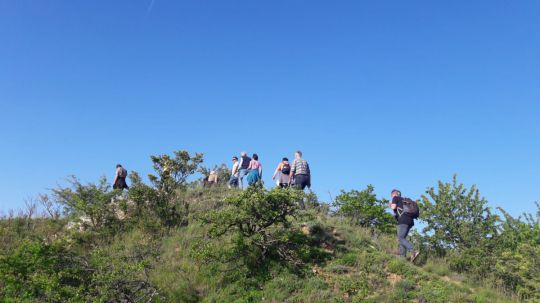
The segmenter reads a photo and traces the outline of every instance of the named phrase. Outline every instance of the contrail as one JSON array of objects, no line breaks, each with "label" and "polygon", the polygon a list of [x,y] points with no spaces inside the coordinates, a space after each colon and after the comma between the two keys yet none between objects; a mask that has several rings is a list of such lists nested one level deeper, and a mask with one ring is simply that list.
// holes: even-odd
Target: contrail
[{"label": "contrail", "polygon": [[147,9],[147,15],[150,13],[153,8],[155,1],[156,0],[151,0],[149,5]]}]

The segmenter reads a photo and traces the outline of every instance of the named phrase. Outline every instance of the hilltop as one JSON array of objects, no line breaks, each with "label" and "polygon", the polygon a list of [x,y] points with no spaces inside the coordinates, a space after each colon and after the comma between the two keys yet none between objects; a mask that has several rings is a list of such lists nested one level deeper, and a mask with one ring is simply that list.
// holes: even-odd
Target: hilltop
[{"label": "hilltop", "polygon": [[[431,235],[417,233],[412,237],[423,253],[414,264],[397,256],[397,245],[393,230],[393,218],[384,211],[385,200],[376,198],[372,186],[362,191],[343,192],[333,203],[333,210],[313,194],[304,194],[295,190],[267,189],[256,185],[244,191],[229,189],[221,185],[209,188],[202,187],[199,182],[189,183],[186,178],[199,170],[202,160],[193,162],[193,157],[152,157],[157,174],[150,176],[151,184],[144,184],[136,172],[131,172],[131,189],[126,192],[112,190],[105,179],[96,184],[81,184],[76,178],[69,187],[56,189],[40,200],[47,215],[37,217],[29,212],[0,220],[0,297],[3,302],[491,302],[538,302],[540,240],[537,220],[516,218],[497,219],[499,232],[479,241],[470,228],[465,232],[467,217],[456,208],[453,213],[461,215],[462,226],[448,226],[447,233],[456,231],[461,238],[450,247]],[[422,205],[428,228],[435,223],[437,204],[426,198]],[[166,161],[176,161],[174,178],[161,164]],[[474,201],[476,190],[470,191],[458,190]],[[472,246],[467,243],[472,239],[477,242]],[[484,223],[492,219],[485,216]],[[508,230],[520,230],[511,234]]]}]

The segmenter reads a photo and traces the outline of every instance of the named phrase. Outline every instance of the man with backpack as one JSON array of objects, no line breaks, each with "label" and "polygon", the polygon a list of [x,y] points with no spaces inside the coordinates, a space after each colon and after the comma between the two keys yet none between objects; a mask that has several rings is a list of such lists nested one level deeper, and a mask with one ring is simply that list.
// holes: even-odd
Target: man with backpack
[{"label": "man with backpack", "polygon": [[128,175],[127,169],[123,168],[121,164],[116,164],[116,169],[115,176],[113,184],[113,189],[119,189],[123,190],[124,189],[129,189],[129,188],[126,182],[126,179]]},{"label": "man with backpack", "polygon": [[291,169],[288,158],[284,157],[276,169],[272,178],[274,181],[279,173],[279,178],[277,184],[277,186],[281,188],[285,188],[289,186],[289,182]]},{"label": "man with backpack", "polygon": [[397,222],[397,233],[399,245],[399,252],[402,257],[406,258],[407,251],[411,251],[411,262],[414,262],[420,253],[419,251],[415,250],[413,246],[406,238],[410,230],[414,224],[414,219],[418,218],[419,214],[418,206],[416,202],[408,198],[401,197],[401,192],[395,188],[391,193],[391,198],[390,207],[393,211]]}]

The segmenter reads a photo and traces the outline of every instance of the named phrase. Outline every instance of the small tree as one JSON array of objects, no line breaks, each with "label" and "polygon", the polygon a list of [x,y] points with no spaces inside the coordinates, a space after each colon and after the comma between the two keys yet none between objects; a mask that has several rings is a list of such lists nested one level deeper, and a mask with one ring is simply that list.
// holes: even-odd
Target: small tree
[{"label": "small tree", "polygon": [[479,191],[474,184],[469,190],[461,183],[458,184],[456,175],[454,175],[452,183],[445,183],[439,181],[437,190],[432,187],[427,189],[426,194],[422,196],[422,204],[421,202],[422,213],[421,220],[426,222],[426,226],[423,230],[423,237],[427,244],[436,251],[439,255],[444,255],[450,249],[464,250],[477,247],[483,243],[488,239],[495,236],[497,231],[498,216],[492,214],[491,209],[487,205],[487,200],[480,196]]},{"label": "small tree", "polygon": [[340,195],[336,197],[333,206],[337,208],[336,214],[345,216],[354,224],[365,227],[376,228],[383,231],[388,232],[394,228],[395,220],[386,210],[387,200],[383,199],[378,199],[374,193],[374,189],[372,185],[368,185],[367,188],[361,191],[353,190],[348,192],[342,191]]},{"label": "small tree", "polygon": [[214,262],[216,258],[235,267],[240,266],[246,270],[248,274],[255,275],[264,274],[268,267],[274,260],[294,269],[300,268],[305,258],[312,250],[307,243],[308,239],[296,228],[292,227],[292,220],[299,215],[299,203],[303,197],[301,191],[277,189],[267,190],[259,186],[251,186],[247,190],[234,194],[226,199],[226,206],[222,209],[216,210],[209,213],[202,218],[203,223],[210,224],[209,237],[222,239],[217,250],[211,250],[209,257],[210,263]]},{"label": "small tree", "polygon": [[110,221],[115,220],[115,210],[111,205],[114,198],[118,195],[119,191],[111,191],[111,187],[108,183],[106,178],[103,176],[97,184],[91,183],[84,185],[78,179],[73,176],[68,180],[71,186],[63,188],[52,189],[54,201],[63,206],[65,214],[77,217],[86,216],[90,221],[92,226],[98,228],[103,226]]},{"label": "small tree", "polygon": [[217,173],[218,177],[218,184],[221,185],[227,185],[231,175],[230,169],[228,168],[226,164],[220,164],[222,165],[217,165],[212,169],[205,167],[200,167],[199,171],[202,175],[202,181],[207,180],[210,175],[211,171],[215,171]]},{"label": "small tree", "polygon": [[174,190],[181,186],[185,185],[188,177],[194,174],[198,169],[200,164],[203,163],[203,153],[197,153],[193,156],[190,155],[188,151],[183,150],[181,151],[174,151],[174,158],[168,155],[152,156],[151,157],[154,169],[158,176],[150,174],[149,178],[154,185],[162,190],[169,191]]},{"label": "small tree", "polygon": [[496,263],[493,269],[496,277],[502,282],[501,286],[517,293],[522,300],[540,301],[540,260],[540,205],[536,202],[537,210],[536,216],[527,213],[517,218],[513,217],[501,208],[499,208],[505,219],[503,223],[500,227],[500,234],[497,240],[497,244],[494,251]]},{"label": "small tree", "polygon": [[188,210],[189,206],[187,202],[182,198],[188,178],[196,172],[203,161],[203,153],[197,153],[193,156],[186,151],[175,151],[173,157],[167,155],[151,156],[155,173],[148,176],[153,186],[150,186],[143,183],[137,173],[131,173],[132,186],[129,191],[130,200],[134,202],[137,206],[137,210],[139,214],[150,214],[150,217],[144,217],[150,223],[157,221],[168,227],[172,227],[187,224]]}]

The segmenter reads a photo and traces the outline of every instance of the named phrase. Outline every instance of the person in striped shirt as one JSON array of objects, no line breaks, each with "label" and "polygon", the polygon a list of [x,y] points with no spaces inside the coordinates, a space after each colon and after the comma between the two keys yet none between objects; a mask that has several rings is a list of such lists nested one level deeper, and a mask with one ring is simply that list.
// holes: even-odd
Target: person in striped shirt
[{"label": "person in striped shirt", "polygon": [[293,178],[294,180],[295,188],[303,190],[307,187],[310,189],[311,187],[311,174],[309,165],[307,161],[302,158],[302,152],[298,150],[295,154],[295,159],[291,167],[289,182],[289,187]]}]

